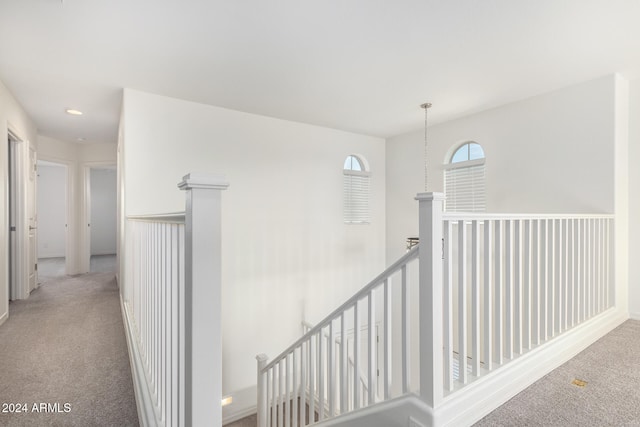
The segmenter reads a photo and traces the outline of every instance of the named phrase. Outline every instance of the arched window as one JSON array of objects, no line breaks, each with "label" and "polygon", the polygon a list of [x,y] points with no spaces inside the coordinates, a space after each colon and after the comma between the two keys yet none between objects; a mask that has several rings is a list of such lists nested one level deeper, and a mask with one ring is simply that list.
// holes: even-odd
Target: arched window
[{"label": "arched window", "polygon": [[466,142],[460,146],[454,151],[445,167],[445,193],[446,199],[445,206],[445,210],[451,212],[480,212],[485,211],[486,206],[485,199],[485,156],[484,151],[480,144],[473,142]]},{"label": "arched window", "polygon": [[369,182],[370,174],[363,159],[355,155],[348,155],[344,162],[343,170],[344,222],[348,224],[368,224],[370,220],[369,197]]}]

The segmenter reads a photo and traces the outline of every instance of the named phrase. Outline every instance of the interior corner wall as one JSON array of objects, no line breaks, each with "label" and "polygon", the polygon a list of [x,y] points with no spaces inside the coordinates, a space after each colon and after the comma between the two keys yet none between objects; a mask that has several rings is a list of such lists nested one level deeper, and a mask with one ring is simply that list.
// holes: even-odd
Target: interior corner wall
[{"label": "interior corner wall", "polygon": [[629,298],[629,309],[631,317],[640,320],[640,263],[636,262],[640,257],[640,197],[637,197],[640,193],[640,162],[640,79],[629,81],[629,150],[628,154],[629,188]]},{"label": "interior corner wall", "polygon": [[[487,212],[502,213],[614,213],[615,173],[615,98],[616,76],[610,75],[601,78],[523,100],[428,128],[428,153],[429,191],[444,192],[444,165],[456,147],[465,142],[474,141],[482,144],[486,157],[486,192]],[[424,155],[424,130],[387,139],[387,263],[404,254],[406,237],[417,235],[417,204],[414,199],[417,193],[424,191],[423,159]]]},{"label": "interior corner wall", "polygon": [[[126,215],[139,215],[184,211],[185,197],[176,185],[186,173],[195,172],[224,174],[231,186],[222,194],[223,362],[223,393],[228,394],[256,385],[255,355],[261,352],[273,357],[300,336],[302,319],[317,323],[384,269],[385,191],[385,143],[383,139],[255,115],[158,96],[126,89],[123,98],[123,137],[120,156],[123,165]],[[365,157],[371,168],[371,225],[345,225],[343,221],[343,163],[348,154],[358,154]]]},{"label": "interior corner wall", "polygon": [[[3,139],[4,149],[0,149],[0,178],[2,182],[0,186],[0,199],[5,207],[0,210],[0,324],[4,322],[8,316],[9,280],[7,243],[9,226],[6,206],[8,198],[7,192],[9,175],[8,170],[8,150],[6,145],[8,141],[8,130],[15,132],[20,139],[35,147],[37,143],[37,131],[35,125],[4,84],[0,80],[0,135]],[[27,280],[28,271],[24,270],[25,280]]]}]

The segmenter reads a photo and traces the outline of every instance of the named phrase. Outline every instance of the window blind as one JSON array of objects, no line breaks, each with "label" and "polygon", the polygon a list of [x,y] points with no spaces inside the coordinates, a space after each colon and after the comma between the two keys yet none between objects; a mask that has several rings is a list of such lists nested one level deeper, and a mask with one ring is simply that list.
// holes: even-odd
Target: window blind
[{"label": "window blind", "polygon": [[485,164],[474,165],[452,168],[445,171],[445,191],[446,199],[445,210],[451,212],[480,212],[485,211]]},{"label": "window blind", "polygon": [[344,223],[369,223],[370,219],[369,198],[369,177],[367,173],[360,173],[349,171],[345,171],[344,176]]}]

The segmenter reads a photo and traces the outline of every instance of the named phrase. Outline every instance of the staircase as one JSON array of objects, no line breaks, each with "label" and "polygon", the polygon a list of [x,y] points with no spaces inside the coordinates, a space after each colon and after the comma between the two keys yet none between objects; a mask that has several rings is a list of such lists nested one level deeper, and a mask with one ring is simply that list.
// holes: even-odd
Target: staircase
[{"label": "staircase", "polygon": [[614,217],[610,215],[537,215],[445,214],[442,210],[444,197],[438,193],[419,193],[419,244],[413,248],[274,359],[258,355],[258,427],[340,426],[421,426],[470,425],[539,378],[552,370],[624,321],[627,313],[615,304]]}]

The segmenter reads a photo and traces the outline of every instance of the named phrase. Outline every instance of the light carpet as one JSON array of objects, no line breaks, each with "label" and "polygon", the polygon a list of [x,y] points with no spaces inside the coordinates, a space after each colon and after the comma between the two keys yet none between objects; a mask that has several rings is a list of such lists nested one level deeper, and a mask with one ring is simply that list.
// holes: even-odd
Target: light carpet
[{"label": "light carpet", "polygon": [[[572,359],[541,379],[478,422],[474,427],[523,426],[547,426],[551,427],[592,426],[596,427],[617,426],[640,426],[640,321],[629,320],[589,347]],[[584,381],[583,386],[575,385],[574,380]]]},{"label": "light carpet", "polygon": [[0,424],[4,426],[138,426],[138,420],[126,342],[119,301],[118,290],[113,273],[93,273],[74,277],[66,276],[45,282],[26,300],[10,302],[10,317],[0,328]]}]

